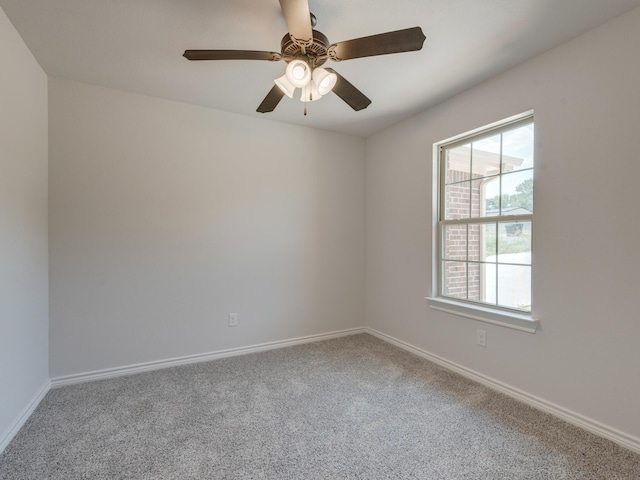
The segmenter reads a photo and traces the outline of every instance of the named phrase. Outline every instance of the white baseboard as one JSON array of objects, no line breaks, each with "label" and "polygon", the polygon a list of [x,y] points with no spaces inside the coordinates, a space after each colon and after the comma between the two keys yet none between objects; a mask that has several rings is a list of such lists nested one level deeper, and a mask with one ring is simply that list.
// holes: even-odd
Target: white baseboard
[{"label": "white baseboard", "polygon": [[14,437],[26,422],[45,396],[50,391],[51,384],[49,380],[47,380],[30,401],[23,409],[18,416],[5,432],[0,437],[0,453],[2,453]]},{"label": "white baseboard", "polygon": [[209,361],[222,358],[258,352],[268,350],[332,339],[366,332],[366,328],[362,327],[290,339],[265,343],[254,345],[174,358],[94,371],[51,378],[51,387],[54,388],[97,380],[140,373],[183,365]]},{"label": "white baseboard", "polygon": [[636,453],[640,453],[640,439],[608,426],[565,408],[489,377],[414,346],[371,328],[365,328],[366,332],[380,339],[428,360],[482,384],[492,389],[505,394],[517,400],[561,419],[569,423],[589,431],[594,434],[612,441]]}]

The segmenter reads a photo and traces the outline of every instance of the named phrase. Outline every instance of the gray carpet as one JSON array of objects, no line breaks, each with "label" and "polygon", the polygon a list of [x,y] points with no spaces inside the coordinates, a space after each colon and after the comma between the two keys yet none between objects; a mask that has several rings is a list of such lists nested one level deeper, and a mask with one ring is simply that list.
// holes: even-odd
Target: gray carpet
[{"label": "gray carpet", "polygon": [[429,479],[640,479],[640,456],[522,404],[366,334],[344,338],[51,390],[0,458],[0,479],[27,479]]}]

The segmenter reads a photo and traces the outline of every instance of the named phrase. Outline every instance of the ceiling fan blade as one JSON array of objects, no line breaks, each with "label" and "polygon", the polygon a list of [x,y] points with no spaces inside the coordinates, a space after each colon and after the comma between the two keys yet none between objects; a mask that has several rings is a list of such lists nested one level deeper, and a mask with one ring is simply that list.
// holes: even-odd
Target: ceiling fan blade
[{"label": "ceiling fan blade", "polygon": [[300,45],[310,45],[313,39],[310,11],[309,10],[308,0],[279,0],[282,11],[284,15],[288,30],[291,37],[294,42]]},{"label": "ceiling fan blade", "polygon": [[379,34],[345,41],[334,44],[329,47],[329,54],[332,60],[338,61],[356,58],[406,52],[420,50],[426,38],[420,27],[414,27],[412,28]]},{"label": "ceiling fan blade", "polygon": [[278,61],[282,58],[280,53],[263,51],[235,50],[186,50],[183,55],[183,56],[189,60],[197,61],[202,60],[257,60]]},{"label": "ceiling fan blade", "polygon": [[359,90],[334,70],[331,68],[325,68],[328,71],[337,75],[337,81],[332,91],[356,111],[358,111],[366,108],[371,104],[371,100],[367,97]]},{"label": "ceiling fan blade", "polygon": [[256,111],[261,113],[265,113],[272,112],[276,107],[279,103],[282,98],[283,98],[284,94],[280,88],[275,84],[259,106]]}]

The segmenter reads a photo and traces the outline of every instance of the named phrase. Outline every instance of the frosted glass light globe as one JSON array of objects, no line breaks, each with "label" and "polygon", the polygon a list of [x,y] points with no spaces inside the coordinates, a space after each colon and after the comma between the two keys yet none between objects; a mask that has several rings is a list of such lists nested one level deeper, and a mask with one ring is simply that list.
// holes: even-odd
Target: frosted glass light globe
[{"label": "frosted glass light globe", "polygon": [[288,64],[286,70],[286,75],[290,83],[296,87],[301,88],[305,86],[310,82],[311,78],[311,70],[308,64],[303,60],[299,59],[295,59]]}]

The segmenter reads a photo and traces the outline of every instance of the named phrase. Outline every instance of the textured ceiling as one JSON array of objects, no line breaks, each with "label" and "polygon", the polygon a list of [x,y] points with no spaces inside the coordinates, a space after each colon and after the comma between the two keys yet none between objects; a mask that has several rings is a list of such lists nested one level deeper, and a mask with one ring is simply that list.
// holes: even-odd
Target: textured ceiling
[{"label": "textured ceiling", "polygon": [[367,136],[381,130],[612,18],[640,5],[639,0],[309,0],[310,9],[318,19],[317,28],[333,42],[416,26],[421,26],[427,38],[422,51],[327,63],[374,101],[366,110],[355,112],[333,93],[309,105],[309,115],[303,117],[303,104],[297,99],[284,98],[273,113],[259,114],[255,110],[285,68],[285,62],[243,61],[190,62],[181,56],[185,49],[240,49],[278,51],[286,26],[277,0],[0,0],[0,5],[48,75],[214,108],[235,113],[363,136]]}]

